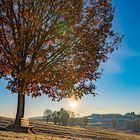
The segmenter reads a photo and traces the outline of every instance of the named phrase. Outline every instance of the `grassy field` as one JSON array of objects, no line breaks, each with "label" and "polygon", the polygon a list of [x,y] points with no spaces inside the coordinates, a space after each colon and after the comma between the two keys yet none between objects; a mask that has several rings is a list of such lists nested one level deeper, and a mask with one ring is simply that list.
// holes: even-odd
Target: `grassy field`
[{"label": "grassy field", "polygon": [[[0,128],[0,140],[39,140],[140,140],[140,135],[130,134],[124,133],[119,131],[115,131],[104,129],[93,129],[85,128],[67,127],[50,124],[48,124],[44,122],[35,121],[31,121],[31,125],[35,126],[35,128],[36,134],[17,133],[16,132],[8,131],[2,131]],[[9,119],[0,117],[0,126],[1,128],[4,127],[10,123],[11,123],[12,119]]]}]

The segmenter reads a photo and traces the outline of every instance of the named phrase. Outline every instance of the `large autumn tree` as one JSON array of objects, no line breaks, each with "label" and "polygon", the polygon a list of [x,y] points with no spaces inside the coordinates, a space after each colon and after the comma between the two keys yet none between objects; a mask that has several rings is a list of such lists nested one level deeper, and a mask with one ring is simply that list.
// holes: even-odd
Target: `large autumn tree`
[{"label": "large autumn tree", "polygon": [[20,126],[20,120],[24,115],[25,95],[30,95],[33,97],[39,96],[44,93],[54,100],[60,100],[63,98],[69,98],[73,96],[80,99],[84,94],[91,94],[95,95],[95,88],[94,81],[100,77],[100,72],[98,72],[98,68],[101,62],[104,62],[108,59],[107,54],[112,52],[117,47],[121,40],[121,36],[111,29],[114,11],[111,0],[0,0],[0,77],[8,81],[7,88],[18,95],[17,115],[15,121],[15,126]]}]

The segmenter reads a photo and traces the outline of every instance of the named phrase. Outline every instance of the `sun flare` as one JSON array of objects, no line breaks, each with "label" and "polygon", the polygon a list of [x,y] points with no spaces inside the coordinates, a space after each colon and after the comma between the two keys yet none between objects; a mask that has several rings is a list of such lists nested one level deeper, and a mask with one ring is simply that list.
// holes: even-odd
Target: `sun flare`
[{"label": "sun flare", "polygon": [[71,100],[70,103],[70,107],[73,109],[77,107],[77,101],[75,100]]}]

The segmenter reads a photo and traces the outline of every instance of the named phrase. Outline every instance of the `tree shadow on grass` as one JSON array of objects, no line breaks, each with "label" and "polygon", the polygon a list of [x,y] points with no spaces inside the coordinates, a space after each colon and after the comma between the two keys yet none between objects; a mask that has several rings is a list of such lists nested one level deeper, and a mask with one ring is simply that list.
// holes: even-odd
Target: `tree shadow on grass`
[{"label": "tree shadow on grass", "polygon": [[0,125],[0,131],[10,131],[20,133],[27,133],[36,134],[36,132],[33,126],[25,127],[20,126],[20,127],[13,125],[9,125],[5,127],[1,127]]}]

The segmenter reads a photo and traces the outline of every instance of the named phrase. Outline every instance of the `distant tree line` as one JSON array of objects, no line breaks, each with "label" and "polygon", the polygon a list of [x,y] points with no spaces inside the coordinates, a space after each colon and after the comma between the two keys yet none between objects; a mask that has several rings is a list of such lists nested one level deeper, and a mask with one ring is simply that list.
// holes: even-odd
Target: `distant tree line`
[{"label": "distant tree line", "polygon": [[44,119],[48,124],[49,121],[53,121],[56,126],[57,124],[60,125],[62,125],[66,126],[68,123],[69,119],[69,115],[68,111],[67,111],[63,108],[62,108],[58,111],[54,111],[54,112],[49,109],[46,109],[44,112]]},{"label": "distant tree line", "polygon": [[45,110],[44,115],[44,119],[48,124],[48,122],[52,122],[56,125],[62,125],[67,126],[65,125],[74,126],[87,127],[85,126],[92,127],[100,127],[116,129],[121,130],[137,132],[140,132],[140,114],[138,115],[135,114],[135,112],[126,113],[125,115],[117,114],[101,114],[103,115],[97,114],[93,114],[89,116],[80,117],[76,117],[75,113],[73,112],[68,111],[63,108],[62,108],[58,111],[54,111],[54,112],[48,109]]},{"label": "distant tree line", "polygon": [[140,114],[135,114],[135,112],[132,112],[128,113],[124,114],[126,115],[116,114],[101,114],[103,115],[97,114],[93,114],[90,116],[89,116],[91,119],[89,121],[90,126],[97,127],[111,128],[116,129],[128,131],[128,130],[131,131],[136,132],[140,132]]},{"label": "distant tree line", "polygon": [[[44,112],[44,122],[45,120],[48,124],[48,122],[52,122],[56,125],[60,125],[67,126],[65,125],[74,126],[86,127],[88,122],[88,117],[84,116],[85,117],[78,117],[78,119],[75,115],[75,112],[68,111],[63,108],[62,108],[58,111],[53,111],[49,109],[46,109]],[[72,113],[73,115],[71,116],[70,114]]]},{"label": "distant tree line", "polygon": [[112,125],[114,129],[118,129],[116,128],[121,129],[128,130],[136,132],[140,132],[140,115],[136,115],[135,112],[131,112],[129,113],[124,114],[126,115],[122,115],[122,119],[120,118],[113,118],[112,121]]},{"label": "distant tree line", "polygon": [[69,125],[71,126],[75,126],[86,127],[88,124],[88,117],[86,116],[82,117],[75,118],[73,117],[69,119]]}]

